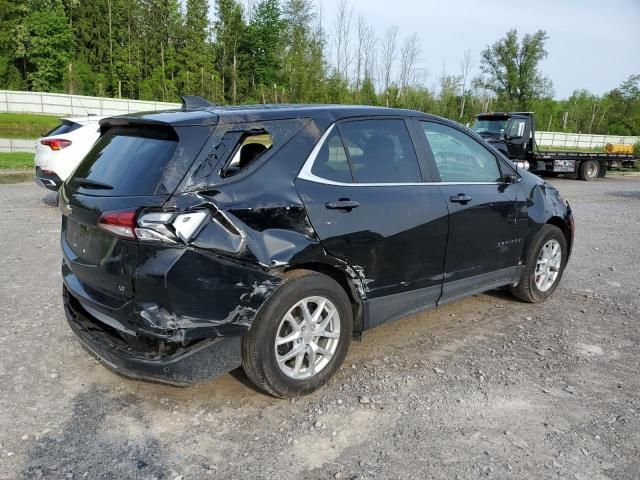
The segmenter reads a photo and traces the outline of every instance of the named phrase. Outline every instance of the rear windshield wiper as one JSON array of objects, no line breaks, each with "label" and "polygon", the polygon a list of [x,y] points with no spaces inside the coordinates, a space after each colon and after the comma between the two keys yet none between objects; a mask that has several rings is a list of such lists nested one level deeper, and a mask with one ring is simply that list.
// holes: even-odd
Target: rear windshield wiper
[{"label": "rear windshield wiper", "polygon": [[73,184],[80,187],[90,188],[97,189],[105,189],[110,190],[114,188],[113,186],[106,183],[101,182],[85,178],[77,178],[72,181]]}]

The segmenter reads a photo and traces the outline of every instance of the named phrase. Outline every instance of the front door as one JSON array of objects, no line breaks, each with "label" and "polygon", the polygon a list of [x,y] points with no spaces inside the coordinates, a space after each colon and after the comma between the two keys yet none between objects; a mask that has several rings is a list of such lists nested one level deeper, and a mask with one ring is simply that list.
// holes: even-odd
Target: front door
[{"label": "front door", "polygon": [[521,115],[515,115],[510,117],[510,119],[505,130],[505,141],[507,148],[509,158],[515,160],[523,160],[527,159],[527,153],[531,132],[531,121],[529,117]]},{"label": "front door", "polygon": [[513,170],[505,172],[510,167],[497,158],[495,154],[480,142],[458,129],[435,122],[420,122],[433,155],[434,163],[440,179],[440,189],[449,209],[449,228],[443,294],[440,303],[448,302],[465,295],[510,282],[514,277],[524,242],[526,223],[518,220],[517,211],[518,197],[521,193],[521,184],[517,182],[517,176],[508,177],[505,173],[516,174]]},{"label": "front door", "polygon": [[386,320],[423,306],[434,305],[441,293],[443,266],[447,237],[447,206],[437,186],[423,183],[421,170],[407,124],[404,119],[387,118],[341,122],[328,130],[303,168],[296,183],[296,187],[304,203],[311,222],[327,252],[343,260],[360,275],[366,287],[367,303],[385,295],[385,303],[376,308],[373,317]]}]

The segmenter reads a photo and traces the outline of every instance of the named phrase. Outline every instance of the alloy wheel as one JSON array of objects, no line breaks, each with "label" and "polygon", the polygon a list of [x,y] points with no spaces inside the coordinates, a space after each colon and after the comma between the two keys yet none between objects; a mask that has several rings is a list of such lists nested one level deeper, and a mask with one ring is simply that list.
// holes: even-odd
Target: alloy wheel
[{"label": "alloy wheel", "polygon": [[337,308],[329,299],[321,296],[311,296],[298,301],[285,315],[281,321],[276,334],[275,343],[275,353],[277,364],[281,371],[289,377],[299,380],[310,378],[322,371],[329,363],[336,352],[340,339],[340,318]]},{"label": "alloy wheel", "polygon": [[538,289],[542,292],[549,290],[556,280],[560,271],[562,257],[562,253],[560,244],[556,239],[552,239],[545,243],[541,250],[537,260],[535,272],[535,282]]}]

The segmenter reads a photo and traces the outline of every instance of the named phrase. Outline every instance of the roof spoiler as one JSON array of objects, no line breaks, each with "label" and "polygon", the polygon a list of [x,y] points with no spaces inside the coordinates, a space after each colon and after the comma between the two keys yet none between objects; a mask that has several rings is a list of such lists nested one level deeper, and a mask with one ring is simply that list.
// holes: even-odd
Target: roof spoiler
[{"label": "roof spoiler", "polygon": [[197,96],[185,95],[181,95],[182,103],[182,111],[207,108],[215,107],[216,105],[201,97]]}]

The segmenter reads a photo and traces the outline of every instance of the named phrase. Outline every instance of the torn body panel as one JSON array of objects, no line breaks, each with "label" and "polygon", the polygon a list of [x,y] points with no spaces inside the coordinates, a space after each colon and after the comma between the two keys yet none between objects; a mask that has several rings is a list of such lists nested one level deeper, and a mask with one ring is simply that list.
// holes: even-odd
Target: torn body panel
[{"label": "torn body panel", "polygon": [[[127,286],[128,296],[118,295],[117,286],[110,292],[100,292],[76,275],[84,261],[70,254],[65,256],[63,270],[68,320],[82,340],[82,332],[99,331],[102,339],[108,339],[117,352],[129,350],[135,351],[147,361],[167,361],[220,339],[240,338],[250,327],[261,307],[281,283],[283,271],[319,263],[341,272],[352,291],[357,292],[354,313],[361,317],[360,302],[366,291],[366,284],[360,274],[344,261],[327,254],[317,237],[294,185],[294,179],[307,153],[317,140],[321,128],[306,119],[293,121],[283,120],[274,131],[273,125],[257,124],[250,128],[269,131],[274,140],[273,145],[245,169],[230,176],[221,175],[221,165],[225,165],[229,156],[238,156],[228,134],[241,132],[240,126],[233,124],[216,130],[173,195],[143,202],[137,214],[137,241],[104,239],[127,247],[129,253],[128,270],[115,269],[116,283]],[[79,219],[85,208],[89,210],[105,198],[74,195],[63,203],[76,210],[71,216],[86,223],[88,231],[97,219]],[[114,363],[113,351],[103,352],[88,338],[88,349]],[[104,250],[96,261],[109,270],[108,264],[118,265]],[[119,208],[131,204],[115,198],[109,201]],[[263,157],[279,151],[278,159],[268,162]],[[63,251],[68,252],[68,238],[63,236]],[[239,366],[239,360],[225,364]],[[298,133],[289,141],[291,133]]]},{"label": "torn body panel", "polygon": [[133,276],[135,294],[131,299],[121,300],[102,294],[79,281],[64,260],[63,269],[65,289],[65,309],[69,323],[87,349],[114,371],[138,378],[148,378],[171,383],[184,384],[202,381],[241,366],[241,336],[249,327],[260,307],[280,284],[280,278],[259,269],[246,266],[189,246],[160,248],[141,245],[138,252],[139,265]]}]

